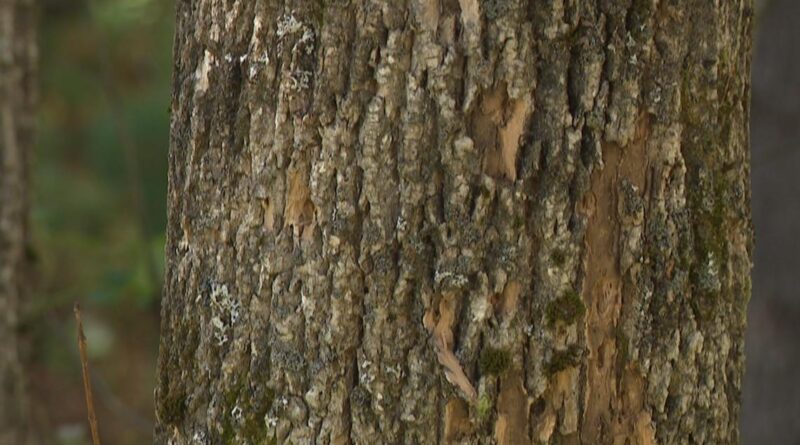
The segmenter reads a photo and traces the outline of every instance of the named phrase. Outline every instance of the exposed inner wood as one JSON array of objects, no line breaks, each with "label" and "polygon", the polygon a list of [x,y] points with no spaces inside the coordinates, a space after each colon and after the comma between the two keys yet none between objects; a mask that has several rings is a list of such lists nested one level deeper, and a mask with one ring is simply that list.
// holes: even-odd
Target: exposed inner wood
[{"label": "exposed inner wood", "polygon": [[531,443],[528,436],[529,427],[528,423],[529,401],[524,386],[521,373],[515,370],[510,372],[501,378],[501,388],[497,403],[498,408],[497,419],[495,425],[495,435],[498,445],[523,445]]},{"label": "exposed inner wood", "polygon": [[452,330],[455,322],[456,300],[455,294],[447,293],[442,296],[436,315],[433,310],[426,312],[423,322],[426,328],[431,333],[438,360],[442,367],[448,381],[460,389],[465,397],[469,400],[474,400],[477,395],[476,391],[453,352],[453,342],[454,338]]},{"label": "exposed inner wood", "polygon": [[[286,198],[286,204],[284,218],[284,226],[292,229],[296,238],[310,237],[314,219],[314,206],[310,199],[310,191],[307,185],[307,179],[298,171],[293,171],[288,176],[288,192]],[[265,222],[268,228],[271,228],[274,223],[272,213],[269,212],[265,214]],[[268,206],[265,210],[269,210]]]},{"label": "exposed inner wood", "polygon": [[515,100],[508,97],[505,82],[484,93],[480,106],[476,111],[472,121],[473,138],[478,146],[483,152],[484,171],[489,175],[498,178],[504,178],[514,181],[517,177],[517,156],[520,145],[520,139],[524,131],[524,126],[529,113],[530,101],[527,97]]},{"label": "exposed inner wood", "polygon": [[444,424],[445,425],[444,434],[445,443],[458,443],[470,434],[473,427],[469,417],[468,406],[461,398],[454,398],[447,402],[445,407]]},{"label": "exposed inner wood", "polygon": [[[617,354],[616,334],[622,303],[622,280],[619,261],[620,255],[620,223],[618,213],[620,202],[620,188],[623,180],[629,180],[642,190],[648,166],[646,148],[649,135],[649,118],[641,117],[634,138],[625,148],[613,143],[602,144],[603,168],[593,172],[585,206],[588,219],[586,237],[585,275],[582,295],[587,307],[585,333],[589,356],[586,365],[586,381],[585,408],[581,438],[586,443],[609,443],[619,437],[631,437],[632,431],[618,431],[619,422],[627,424],[638,422],[642,415],[649,416],[643,405],[633,406],[622,401],[632,395],[625,392],[629,387],[620,387],[619,377],[615,369]],[[632,373],[628,380],[637,378]]]}]

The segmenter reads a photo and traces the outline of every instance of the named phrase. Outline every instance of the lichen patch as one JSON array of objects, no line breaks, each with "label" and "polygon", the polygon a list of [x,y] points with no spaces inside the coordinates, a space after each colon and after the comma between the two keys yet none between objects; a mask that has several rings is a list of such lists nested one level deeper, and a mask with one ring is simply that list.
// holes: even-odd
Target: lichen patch
[{"label": "lichen patch", "polygon": [[203,59],[198,66],[195,75],[196,82],[195,87],[196,92],[201,94],[206,92],[209,87],[209,74],[211,69],[211,65],[215,62],[214,57],[208,50],[205,50]]},{"label": "lichen patch", "polygon": [[266,230],[271,232],[274,228],[275,220],[274,210],[274,206],[271,202],[267,197],[266,199],[261,200],[261,205],[263,213],[263,225]]},{"label": "lichen patch", "polygon": [[528,114],[529,101],[526,97],[522,99],[511,101],[508,107],[510,114],[505,124],[500,130],[500,148],[499,152],[500,158],[499,163],[501,174],[512,181],[516,180],[516,165],[517,155],[520,144],[520,139],[523,133],[524,124]]}]

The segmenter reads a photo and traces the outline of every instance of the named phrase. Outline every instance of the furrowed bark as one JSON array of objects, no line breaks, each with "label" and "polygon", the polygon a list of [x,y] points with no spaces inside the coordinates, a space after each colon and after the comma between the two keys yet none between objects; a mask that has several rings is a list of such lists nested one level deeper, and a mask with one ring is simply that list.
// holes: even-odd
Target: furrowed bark
[{"label": "furrowed bark", "polygon": [[751,248],[748,127],[751,6],[748,0],[512,1],[252,1],[193,0],[178,3],[172,109],[167,267],[156,400],[156,443],[583,443],[737,443],[746,302],[750,294]]},{"label": "furrowed bark", "polygon": [[36,56],[34,6],[30,0],[1,0],[0,5],[0,443],[27,444],[29,439],[28,403],[25,388],[25,378],[21,357],[20,312],[27,298],[28,206],[28,161],[33,145],[35,73]]}]

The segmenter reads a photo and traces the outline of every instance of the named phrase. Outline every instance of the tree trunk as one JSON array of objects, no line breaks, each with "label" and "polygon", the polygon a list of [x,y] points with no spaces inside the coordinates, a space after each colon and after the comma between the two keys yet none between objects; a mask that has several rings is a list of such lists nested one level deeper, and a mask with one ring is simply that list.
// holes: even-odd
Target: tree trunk
[{"label": "tree trunk", "polygon": [[171,132],[167,267],[157,391],[156,443],[432,444],[441,443],[678,444],[737,443],[746,305],[750,294],[751,249],[748,128],[751,9],[750,0],[576,0],[244,1],[192,0],[178,2]]},{"label": "tree trunk", "polygon": [[36,58],[34,13],[32,0],[0,0],[0,444],[27,444],[29,430],[24,378],[20,357],[19,313],[26,296],[27,281],[25,277],[28,236],[27,220],[28,210],[28,159],[33,148],[33,136],[34,118],[33,109],[35,81],[33,76]]}]

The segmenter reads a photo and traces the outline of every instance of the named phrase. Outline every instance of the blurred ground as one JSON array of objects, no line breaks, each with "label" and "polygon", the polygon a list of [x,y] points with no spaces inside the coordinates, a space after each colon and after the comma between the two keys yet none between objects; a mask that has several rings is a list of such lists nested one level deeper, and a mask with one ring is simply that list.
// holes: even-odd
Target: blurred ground
[{"label": "blurred ground", "polygon": [[752,300],[749,307],[749,318],[746,344],[747,368],[745,377],[742,433],[743,443],[747,445],[774,444],[800,444],[800,386],[796,384],[800,378],[800,274],[800,3],[796,0],[766,0],[759,2],[762,6],[757,25],[753,70],[751,122],[752,140],[752,204],[756,235]]},{"label": "blurred ground", "polygon": [[[44,444],[85,445],[89,442],[72,313],[73,301],[83,302],[101,434],[105,443],[122,445],[152,443],[153,395],[158,329],[158,301],[162,279],[165,208],[173,10],[171,0],[44,0],[41,42],[41,111],[39,144],[35,161],[34,238],[40,277],[31,314],[34,413]],[[796,0],[759,0],[759,15],[753,73],[752,136],[753,211],[756,228],[755,267],[749,321],[742,432],[743,444],[800,444],[800,385],[800,301],[797,290],[800,285],[800,204],[800,3]]]}]

